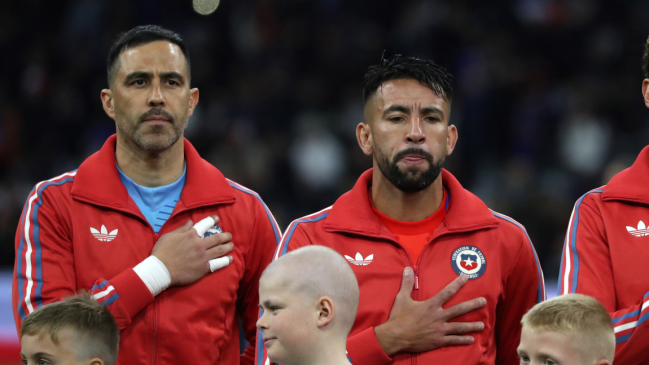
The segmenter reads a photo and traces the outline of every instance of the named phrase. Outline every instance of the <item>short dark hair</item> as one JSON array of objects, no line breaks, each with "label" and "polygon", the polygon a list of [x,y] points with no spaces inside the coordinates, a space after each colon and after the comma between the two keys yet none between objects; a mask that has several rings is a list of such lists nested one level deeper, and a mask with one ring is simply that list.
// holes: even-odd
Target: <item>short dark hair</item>
[{"label": "short dark hair", "polygon": [[167,41],[177,45],[181,50],[185,58],[186,62],[188,76],[191,80],[191,71],[189,54],[183,40],[180,35],[170,30],[161,27],[157,25],[145,25],[138,26],[124,33],[113,45],[108,53],[107,64],[107,75],[109,85],[112,85],[119,66],[119,56],[124,50],[131,49],[140,45],[151,43],[157,41]]},{"label": "short dark hair", "polygon": [[648,37],[645,43],[642,61],[642,68],[644,75],[645,78],[649,78],[649,37]]},{"label": "short dark hair", "polygon": [[398,79],[410,79],[415,80],[428,87],[438,96],[449,102],[452,100],[453,92],[453,76],[449,73],[444,68],[430,60],[425,60],[413,57],[403,57],[400,53],[388,58],[382,57],[380,64],[376,65],[370,66],[364,77],[363,102],[367,104],[367,101],[376,91],[382,84],[388,81]]},{"label": "short dark hair", "polygon": [[103,360],[106,365],[114,365],[117,361],[119,342],[119,329],[114,318],[108,309],[100,305],[90,294],[85,293],[64,299],[63,301],[51,303],[37,309],[26,317],[21,326],[20,336],[35,336],[43,334],[48,334],[54,344],[59,345],[59,335],[61,330],[68,329],[74,332],[75,341],[79,341],[79,353],[75,354],[84,360],[95,358]]}]

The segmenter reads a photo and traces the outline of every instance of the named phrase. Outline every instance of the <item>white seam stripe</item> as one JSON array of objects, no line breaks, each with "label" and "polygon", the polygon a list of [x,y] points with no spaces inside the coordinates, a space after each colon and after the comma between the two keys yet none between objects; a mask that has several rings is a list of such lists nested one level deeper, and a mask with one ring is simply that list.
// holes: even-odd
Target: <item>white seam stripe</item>
[{"label": "white seam stripe", "polygon": [[637,321],[635,321],[633,322],[628,323],[618,326],[617,325],[614,329],[615,333],[617,333],[631,328],[636,327],[637,323]]},{"label": "white seam stripe", "polygon": [[103,291],[93,295],[94,300],[98,300],[106,296],[112,291],[114,290],[114,287],[111,285]]},{"label": "white seam stripe", "polygon": [[24,234],[27,250],[25,254],[27,286],[24,300],[28,308],[29,314],[34,310],[31,300],[31,292],[33,285],[31,258],[32,246],[29,235],[29,229],[31,221],[31,216],[32,204],[38,196],[38,190],[44,183],[51,182],[66,176],[76,176],[76,172],[66,173],[51,179],[38,183],[35,188],[33,195],[29,198],[27,212],[26,211],[24,226],[25,224]]},{"label": "white seam stripe", "polygon": [[564,276],[563,295],[568,294],[569,290],[569,280],[571,267],[570,250],[570,234],[572,226],[574,215],[577,208],[576,203],[570,218],[566,236],[565,243],[565,271]]}]

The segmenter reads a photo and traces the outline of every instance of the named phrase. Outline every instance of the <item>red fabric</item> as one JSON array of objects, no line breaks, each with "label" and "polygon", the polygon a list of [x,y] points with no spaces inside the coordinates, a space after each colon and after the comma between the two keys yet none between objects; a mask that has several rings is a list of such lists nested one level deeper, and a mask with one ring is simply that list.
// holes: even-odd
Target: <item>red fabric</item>
[{"label": "red fabric", "polygon": [[[516,350],[520,340],[520,321],[524,313],[545,296],[541,272],[533,247],[521,225],[512,220],[489,210],[481,200],[461,187],[459,182],[445,169],[442,173],[443,184],[452,200],[443,223],[437,227],[429,244],[424,247],[419,260],[420,264],[414,267],[418,285],[412,291],[413,299],[421,301],[432,297],[458,276],[452,265],[451,258],[455,250],[471,245],[481,251],[486,259],[485,271],[480,277],[470,280],[444,307],[448,307],[478,297],[485,297],[488,303],[484,308],[459,317],[455,321],[483,321],[486,327],[482,332],[473,334],[476,340],[472,345],[442,348],[420,354],[400,353],[390,359],[378,345],[373,328],[387,321],[400,286],[404,268],[412,265],[405,250],[395,239],[371,208],[368,193],[372,179],[372,170],[368,170],[359,179],[353,189],[340,197],[333,206],[293,222],[286,231],[275,257],[303,246],[314,244],[328,246],[346,257],[356,275],[360,289],[359,306],[356,319],[347,342],[348,354],[354,365],[396,364],[400,365],[449,364],[497,364],[514,365],[520,363]],[[267,356],[260,347],[255,364],[264,364]]]},{"label": "red fabric", "polygon": [[[27,202],[16,235],[17,264],[13,282],[13,306],[16,325],[19,330],[24,316],[39,306],[62,299],[82,289],[92,290],[93,294],[105,294],[98,300],[109,308],[121,329],[120,348],[118,364],[178,364],[182,363],[211,364],[253,364],[258,300],[258,278],[271,259],[280,237],[276,223],[257,194],[225,179],[217,169],[201,158],[191,144],[185,140],[184,146],[187,171],[185,187],[172,215],[156,235],[121,183],[115,163],[115,136],[111,136],[99,151],[84,161],[77,171],[37,185]],[[228,267],[207,275],[192,285],[169,288],[154,298],[132,268],[149,256],[152,248],[160,236],[181,226],[189,219],[196,222],[210,215],[219,215],[221,229],[232,233],[235,249],[232,253],[234,260]],[[90,227],[99,230],[103,225],[108,232],[119,231],[110,242],[100,241],[93,236]],[[251,344],[240,357],[237,318],[241,319],[246,337]]]},{"label": "red fabric", "polygon": [[443,189],[443,193],[442,202],[437,210],[429,217],[417,222],[403,222],[389,217],[378,210],[373,204],[371,198],[371,187],[369,190],[370,197],[369,202],[374,212],[380,219],[382,224],[392,233],[394,237],[408,253],[414,265],[417,265],[420,255],[425,245],[430,242],[434,232],[444,219],[446,215],[446,200],[447,198],[446,189]]},{"label": "red fabric", "polygon": [[564,247],[559,283],[559,294],[579,293],[595,297],[606,307],[613,320],[613,324],[616,329],[616,345],[615,364],[649,364],[649,289],[649,285],[644,268],[649,256],[649,232],[645,229],[649,222],[649,189],[646,184],[649,179],[649,146],[644,148],[633,165],[615,176],[606,186],[590,191],[577,201],[570,220]]}]

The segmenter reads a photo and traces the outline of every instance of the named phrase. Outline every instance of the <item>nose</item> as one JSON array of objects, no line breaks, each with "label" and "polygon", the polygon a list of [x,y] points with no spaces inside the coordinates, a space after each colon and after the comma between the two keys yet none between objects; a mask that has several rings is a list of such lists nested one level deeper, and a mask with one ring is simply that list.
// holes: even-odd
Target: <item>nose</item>
[{"label": "nose", "polygon": [[406,138],[407,142],[412,143],[419,144],[425,142],[425,135],[422,126],[422,122],[417,114],[413,114],[411,118],[408,128],[409,128]]},{"label": "nose", "polygon": [[164,106],[165,102],[164,98],[162,94],[161,83],[158,81],[154,81],[151,88],[151,92],[148,99],[148,105],[151,107],[157,107]]},{"label": "nose", "polygon": [[262,309],[260,317],[256,323],[256,327],[260,330],[264,330],[268,328],[265,322],[265,318],[263,310]]}]

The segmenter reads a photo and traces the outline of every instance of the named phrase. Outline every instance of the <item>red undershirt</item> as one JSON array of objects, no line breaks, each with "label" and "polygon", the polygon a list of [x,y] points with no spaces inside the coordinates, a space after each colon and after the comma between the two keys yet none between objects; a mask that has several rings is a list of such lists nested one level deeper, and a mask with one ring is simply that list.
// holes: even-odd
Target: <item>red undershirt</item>
[{"label": "red undershirt", "polygon": [[371,207],[380,219],[382,224],[392,233],[395,238],[406,250],[410,256],[414,264],[417,265],[419,257],[425,245],[430,242],[434,232],[444,219],[446,215],[448,207],[448,199],[446,189],[443,188],[443,196],[442,203],[435,213],[421,221],[413,222],[405,222],[396,220],[389,217],[377,210],[374,206],[371,197],[371,187],[369,190]]}]

